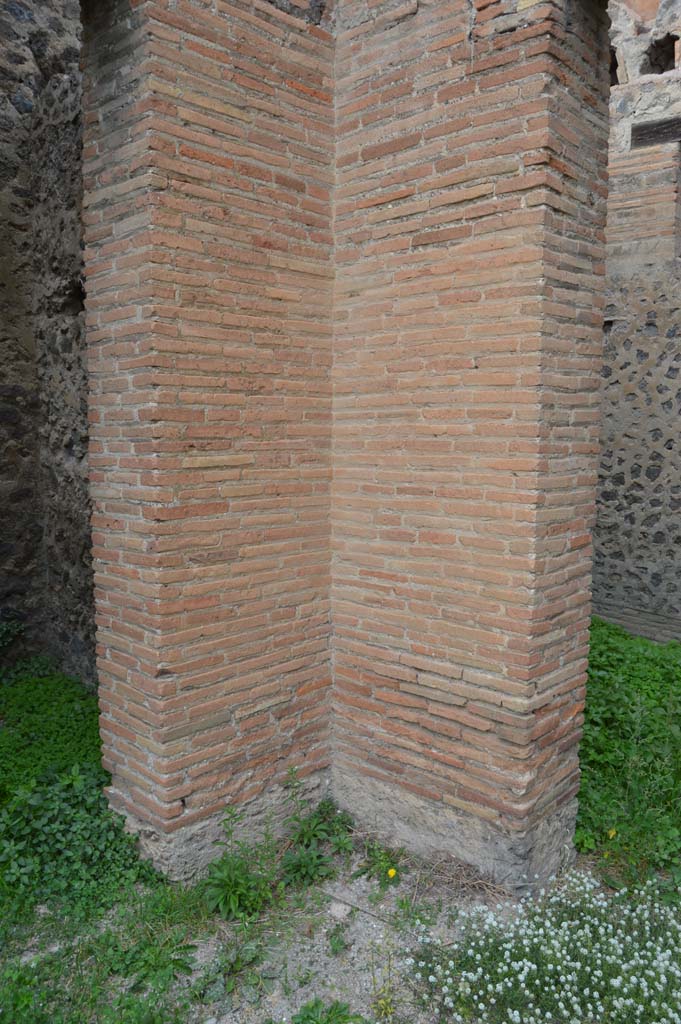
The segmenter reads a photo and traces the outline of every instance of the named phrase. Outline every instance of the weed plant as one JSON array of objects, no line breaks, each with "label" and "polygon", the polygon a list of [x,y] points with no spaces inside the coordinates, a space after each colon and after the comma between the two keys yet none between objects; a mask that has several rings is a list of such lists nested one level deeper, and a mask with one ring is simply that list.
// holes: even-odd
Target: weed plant
[{"label": "weed plant", "polygon": [[368,837],[364,843],[364,857],[353,877],[365,876],[378,882],[380,892],[383,893],[388,887],[399,883],[401,876],[400,865],[404,857],[404,849],[392,850],[385,847],[374,838]]},{"label": "weed plant", "polygon": [[289,773],[287,794],[289,813],[285,820],[286,838],[279,843],[268,833],[258,844],[237,839],[237,829],[241,822],[241,814],[231,807],[224,818],[225,839],[222,843],[226,852],[209,866],[204,890],[209,907],[228,919],[248,921],[260,916],[269,905],[281,900],[287,887],[308,886],[333,876],[336,869],[333,855],[353,847],[350,832],[352,822],[348,815],[338,811],[331,800],[323,800],[315,810],[304,797],[296,773]]},{"label": "weed plant", "polygon": [[106,922],[80,920],[77,929],[69,929],[63,918],[65,908],[63,904],[51,914],[32,922],[28,956],[21,957],[18,952],[26,946],[26,933],[7,937],[0,969],[0,1020],[20,1024],[185,1024],[190,1001],[177,982],[193,968],[193,950],[187,936],[205,920],[205,910],[198,907],[192,890],[177,890],[162,882],[143,891],[133,890],[126,894],[126,901],[107,915]]},{"label": "weed plant", "polygon": [[268,990],[270,980],[260,969],[267,950],[256,930],[246,927],[237,937],[233,944],[222,949],[214,960],[204,971],[192,988],[193,997],[197,1002],[212,1001],[226,1001],[241,985],[246,991],[258,994],[260,990]]},{"label": "weed plant", "polygon": [[204,889],[209,908],[227,919],[249,920],[259,916],[281,891],[277,883],[276,856],[277,844],[269,834],[257,845],[237,839],[236,831],[242,820],[242,815],[234,808],[229,808],[223,821],[225,839],[219,844],[225,847],[225,854],[210,865]]},{"label": "weed plant", "polygon": [[[398,1017],[398,1011],[395,978],[394,952],[390,944],[386,949],[372,950],[371,967],[372,989],[372,1000],[371,1005],[376,1024],[396,1024]],[[380,961],[378,955],[380,951],[381,955]]]},{"label": "weed plant", "polygon": [[44,954],[32,961],[23,963],[18,959],[9,960],[0,967],[0,1020],[13,1024],[136,1024],[185,1024],[189,1002],[168,991],[167,980],[168,972],[167,963],[162,964],[161,975],[153,975],[148,960],[146,965],[151,986],[147,985],[143,992],[137,984],[128,988],[115,981],[116,969],[120,964],[118,949],[108,950],[102,942],[80,942],[54,953]]},{"label": "weed plant", "polygon": [[[318,997],[305,1004],[292,1018],[291,1024],[370,1024],[360,1015],[352,1013],[348,1005],[337,1000],[327,1005]],[[271,1017],[265,1024],[277,1024]]]},{"label": "weed plant", "polygon": [[23,632],[23,626],[16,618],[10,617],[0,618],[0,654],[4,652]]},{"label": "weed plant", "polygon": [[345,927],[342,923],[338,922],[328,932],[328,940],[330,952],[332,956],[337,956],[346,951],[350,947],[346,935]]}]

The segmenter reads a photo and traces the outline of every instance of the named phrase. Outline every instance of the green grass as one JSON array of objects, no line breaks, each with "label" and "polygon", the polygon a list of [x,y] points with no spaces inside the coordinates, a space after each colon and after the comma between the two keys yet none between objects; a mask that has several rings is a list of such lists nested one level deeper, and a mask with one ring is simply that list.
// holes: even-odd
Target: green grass
[{"label": "green grass", "polygon": [[[179,981],[192,970],[192,946],[188,937],[202,930],[203,914],[182,914],[183,898],[161,885],[142,894],[131,891],[118,911],[108,913],[106,922],[80,922],[77,930],[69,927],[55,906],[54,911],[24,927],[5,946],[0,964],[0,1018],[19,1024],[158,1024],[179,1024],[186,1021],[190,1000]],[[23,961],[19,952],[29,946],[32,957]],[[169,920],[164,917],[168,902],[173,906]]]},{"label": "green grass", "polygon": [[[350,819],[325,800],[313,811],[303,797],[295,773],[290,777],[289,837],[252,846],[236,837],[237,812],[226,815],[224,853],[212,866],[207,879],[191,888],[169,883],[138,855],[135,838],[125,833],[123,819],[110,811],[102,789],[110,779],[101,766],[97,697],[41,659],[34,659],[0,671],[0,1021],[28,1024],[181,1024],[201,1005],[226,1010],[238,987],[258,1000],[272,984],[259,970],[275,927],[279,929],[304,886],[332,875],[350,840]],[[195,955],[200,944],[213,951],[200,969]],[[336,1006],[329,1021],[342,1023]],[[224,918],[235,921],[227,934]]]},{"label": "green grass", "polygon": [[192,967],[190,937],[209,917],[201,896],[169,885],[138,855],[134,838],[125,832],[122,819],[110,811],[102,789],[109,779],[102,767],[97,697],[41,659],[32,659],[0,673],[0,1019],[19,1024],[170,1024],[186,1020],[187,999],[177,993],[177,980]]},{"label": "green grass", "polygon": [[0,901],[24,905],[56,899],[70,902],[72,912],[91,914],[96,907],[110,906],[119,891],[155,876],[151,866],[139,860],[134,839],[124,831],[122,819],[110,811],[102,788],[109,779],[101,764],[97,698],[75,681],[35,660],[0,674],[0,892]]},{"label": "green grass", "polygon": [[98,729],[97,695],[87,691],[76,681],[51,668],[47,662],[35,659],[11,671],[0,672],[0,806],[6,803],[17,787],[29,785],[47,774],[53,776],[77,766],[101,771],[101,747]]},{"label": "green grass", "polygon": [[597,852],[630,880],[643,877],[651,871],[664,870],[681,879],[681,643],[661,645],[631,635],[622,629],[595,619],[592,628],[584,732],[580,753],[582,776],[576,844],[582,852]]}]

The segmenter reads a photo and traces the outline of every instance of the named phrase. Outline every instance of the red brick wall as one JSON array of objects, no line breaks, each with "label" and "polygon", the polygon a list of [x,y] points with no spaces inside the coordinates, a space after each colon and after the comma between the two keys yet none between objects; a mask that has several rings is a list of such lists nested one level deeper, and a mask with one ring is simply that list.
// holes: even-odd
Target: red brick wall
[{"label": "red brick wall", "polygon": [[[93,463],[103,727],[115,803],[143,825],[158,862],[184,874],[198,866],[222,807],[235,798],[261,808],[291,762],[317,777],[333,758],[335,792],[361,816],[421,846],[440,844],[503,878],[517,879],[537,861],[551,871],[573,821],[587,617],[595,454],[605,137],[604,22],[589,23],[587,0],[488,0],[341,1],[335,8],[333,33],[257,0],[173,0],[137,3],[132,15],[121,0],[108,25],[95,18],[90,29],[87,149],[88,315],[92,362]],[[330,596],[333,608],[333,743],[329,750]],[[184,825],[184,843],[158,843]]]},{"label": "red brick wall", "polygon": [[126,0],[106,6],[91,4],[86,9],[85,41],[84,227],[87,286],[86,321],[89,356],[90,408],[90,483],[93,508],[92,526],[101,718],[105,765],[120,785],[132,780],[139,813],[163,822],[169,817],[156,781],[149,777],[161,722],[154,690],[163,694],[164,681],[155,678],[156,641],[161,625],[152,577],[159,565],[145,512],[163,489],[153,469],[153,427],[139,413],[150,405],[154,395],[135,369],[153,352],[157,327],[143,312],[152,299],[154,290],[149,269],[152,189],[160,187],[162,179],[148,168],[147,141],[139,128],[145,105],[141,99],[145,89],[145,41],[141,19],[133,15]]},{"label": "red brick wall", "polygon": [[[503,876],[525,858],[527,831],[565,806],[564,842],[578,783],[577,754],[589,608],[590,541],[595,477],[604,205],[605,85],[596,58],[606,47],[602,17],[592,28],[581,4],[520,4],[500,2],[412,4],[399,21],[381,19],[367,0],[339,6],[336,69],[337,108],[336,281],[334,364],[333,606],[335,685],[335,785],[342,798],[413,843],[450,847]],[[512,839],[485,845],[483,821]]]},{"label": "red brick wall", "polygon": [[328,33],[260,2],[221,3],[215,15],[199,0],[135,4],[142,31],[136,44],[123,4],[90,25],[87,164],[88,302],[92,380],[93,454],[102,723],[107,765],[113,772],[113,804],[165,832],[209,818],[232,799],[255,799],[295,762],[306,775],[328,764],[326,701],[329,680],[329,535],[331,303],[332,59]]}]

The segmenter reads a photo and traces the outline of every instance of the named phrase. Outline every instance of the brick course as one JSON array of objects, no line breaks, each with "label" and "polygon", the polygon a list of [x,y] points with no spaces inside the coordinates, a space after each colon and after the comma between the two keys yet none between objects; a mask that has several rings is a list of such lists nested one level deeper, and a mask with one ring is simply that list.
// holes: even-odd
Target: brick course
[{"label": "brick course", "polygon": [[597,437],[597,389],[603,262],[605,96],[604,19],[590,2],[492,0],[403,3],[344,0],[318,24],[317,7],[300,16],[261,0],[148,0],[94,9],[86,26],[86,219],[92,434],[91,446],[102,723],[114,805],[128,812],[159,863],[181,875],[203,864],[221,811],[233,799],[261,811],[292,764],[312,783],[330,778],[335,795],[368,822],[422,847],[443,846],[508,882],[556,867],[573,823],[584,672]]}]

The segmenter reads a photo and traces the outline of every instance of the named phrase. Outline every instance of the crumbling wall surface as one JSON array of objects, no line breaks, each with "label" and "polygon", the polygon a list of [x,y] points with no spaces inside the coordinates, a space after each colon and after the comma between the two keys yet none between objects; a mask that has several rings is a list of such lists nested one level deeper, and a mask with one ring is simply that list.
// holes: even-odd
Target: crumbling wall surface
[{"label": "crumbling wall surface", "polygon": [[18,68],[32,59],[26,38],[17,31],[16,21],[5,8],[0,15],[0,36],[7,41],[0,49],[0,221],[3,230],[0,248],[0,342],[2,354],[2,371],[0,375],[0,551],[2,555],[3,571],[0,577],[0,608],[11,610],[25,619],[34,616],[41,584],[39,550],[41,530],[37,507],[38,485],[38,441],[36,427],[39,406],[37,388],[37,360],[33,335],[30,296],[31,238],[28,205],[29,167],[26,160],[33,99],[32,90],[24,86]]},{"label": "crumbling wall surface", "polygon": [[94,613],[91,556],[90,506],[88,476],[87,373],[85,359],[81,245],[82,147],[81,79],[74,59],[68,71],[51,74],[37,100],[31,146],[34,161],[30,187],[33,204],[33,321],[37,352],[41,414],[40,447],[40,476],[43,562],[45,578],[42,606],[45,625],[44,641],[65,666],[85,680],[94,680]]},{"label": "crumbling wall surface", "polygon": [[0,8],[0,216],[4,229],[0,263],[0,330],[2,334],[2,442],[0,502],[3,564],[0,607],[23,618],[31,646],[56,657],[65,667],[89,681],[94,677],[94,642],[87,465],[87,418],[82,307],[80,226],[81,168],[80,5],[74,0],[7,0]]},{"label": "crumbling wall surface", "polygon": [[330,0],[265,0],[266,3],[270,3],[279,10],[286,13],[302,19],[314,25],[319,25],[324,18],[327,9],[331,7]]},{"label": "crumbling wall surface", "polygon": [[333,178],[332,46],[328,30],[261,0],[229,0],[214,13],[200,0],[132,4],[119,0],[108,5],[90,4],[86,16],[85,224],[92,437],[91,451],[102,730],[114,804],[138,823],[145,847],[173,874],[190,875],[210,857],[225,804],[235,801],[252,810],[271,801],[293,765],[307,782],[322,782],[328,765],[331,383],[331,190]]},{"label": "crumbling wall surface", "polygon": [[542,4],[421,0],[408,4],[348,0],[337,6],[337,137],[333,483],[334,787],[340,801],[400,840],[422,849],[446,848],[511,884],[556,867],[569,848],[578,779],[577,751],[585,669],[598,430],[605,198],[607,36],[603,6],[580,0]]},{"label": "crumbling wall surface", "polygon": [[611,117],[611,141],[618,149],[627,136],[627,121],[621,115],[633,112],[642,115],[661,113],[664,117],[669,103],[678,102],[678,78],[675,72],[667,72],[663,79],[657,73],[647,73],[646,56],[653,44],[671,34],[681,38],[681,12],[677,0],[609,0],[608,11],[611,20],[610,43],[616,54],[618,85],[636,85],[634,92],[613,94],[610,100],[615,102],[615,117]]},{"label": "crumbling wall surface", "polygon": [[640,69],[650,43],[670,32],[681,36],[681,10],[676,3],[643,4],[631,1],[611,4],[612,27],[611,42],[617,52],[619,84],[612,87],[607,238],[607,297],[602,397],[602,432],[594,570],[594,611],[637,632],[661,640],[681,637],[681,444],[678,437],[681,418],[681,337],[679,188],[681,167],[678,142],[630,148],[632,126],[681,116],[681,69],[641,76]]}]

